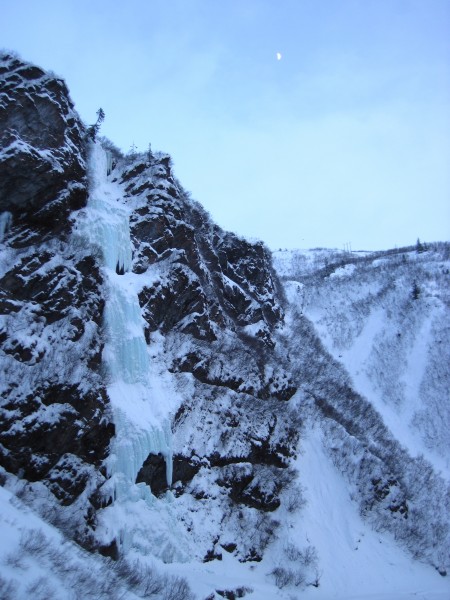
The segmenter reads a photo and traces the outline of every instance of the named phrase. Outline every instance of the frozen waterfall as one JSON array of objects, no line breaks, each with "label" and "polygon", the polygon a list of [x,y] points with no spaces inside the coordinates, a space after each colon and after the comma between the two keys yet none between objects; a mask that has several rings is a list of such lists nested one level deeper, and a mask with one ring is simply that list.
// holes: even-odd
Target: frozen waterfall
[{"label": "frozen waterfall", "polygon": [[12,220],[12,216],[10,212],[6,211],[2,212],[0,212],[0,242],[2,242],[6,233],[7,233],[11,226]]},{"label": "frozen waterfall", "polygon": [[120,187],[108,181],[108,156],[99,143],[92,144],[89,165],[90,194],[84,218],[80,220],[79,233],[101,257],[107,288],[104,323],[106,332],[106,341],[103,358],[109,377],[108,393],[112,406],[116,431],[108,466],[113,484],[112,496],[118,501],[143,499],[150,503],[154,500],[147,485],[135,483],[139,470],[150,453],[161,454],[165,457],[167,481],[170,486],[172,477],[171,427],[154,412],[150,395],[150,374],[149,354],[144,335],[144,323],[137,295],[137,276],[131,273],[132,251],[129,227],[129,208],[122,203]]}]

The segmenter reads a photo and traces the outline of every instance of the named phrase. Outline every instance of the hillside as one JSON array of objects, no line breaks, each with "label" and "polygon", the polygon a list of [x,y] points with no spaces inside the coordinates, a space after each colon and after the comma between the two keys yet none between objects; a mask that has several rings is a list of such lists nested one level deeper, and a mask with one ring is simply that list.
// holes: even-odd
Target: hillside
[{"label": "hillside", "polygon": [[326,349],[343,365],[351,376],[354,388],[368,399],[381,415],[394,436],[415,456],[424,455],[448,481],[450,474],[450,440],[448,434],[450,423],[450,333],[448,319],[450,300],[450,243],[439,243],[424,245],[420,243],[414,247],[374,253],[344,253],[336,251],[278,252],[274,254],[275,265],[285,284],[291,302],[313,323]]}]

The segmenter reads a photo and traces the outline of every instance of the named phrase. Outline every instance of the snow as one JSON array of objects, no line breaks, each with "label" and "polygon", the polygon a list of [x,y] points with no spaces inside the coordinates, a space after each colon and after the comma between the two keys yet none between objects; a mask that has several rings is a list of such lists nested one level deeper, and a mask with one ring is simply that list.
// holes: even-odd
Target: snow
[{"label": "snow", "polygon": [[399,383],[404,385],[404,396],[407,400],[397,405],[384,401],[378,387],[377,373],[372,373],[374,361],[372,354],[378,340],[384,340],[395,332],[395,325],[390,326],[384,310],[380,307],[371,311],[360,334],[356,338],[348,349],[335,349],[326,329],[317,318],[313,310],[307,314],[315,320],[315,324],[327,348],[345,367],[351,376],[356,390],[370,401],[382,417],[384,422],[398,441],[407,448],[409,453],[413,456],[423,455],[432,463],[437,471],[450,479],[450,464],[448,459],[432,451],[425,443],[419,432],[411,425],[414,416],[422,406],[419,396],[419,390],[426,365],[427,350],[432,340],[430,335],[431,325],[435,310],[430,314],[414,337],[412,346],[409,350]]},{"label": "snow", "polygon": [[300,519],[294,526],[293,536],[301,543],[311,543],[317,548],[321,573],[319,589],[307,588],[301,597],[331,600],[395,600],[411,598],[420,598],[424,600],[444,600],[450,597],[450,583],[447,578],[438,577],[434,568],[414,560],[403,551],[388,534],[377,533],[361,519],[351,498],[348,486],[324,450],[321,429],[316,425],[302,442],[302,454],[298,457],[296,466],[300,473],[300,480],[306,488],[305,494],[307,502]]},{"label": "snow", "polygon": [[[18,499],[10,490],[0,486],[0,598],[15,600],[91,598],[114,600],[120,598],[124,600],[133,600],[147,596],[142,593],[141,586],[144,582],[139,564],[129,564],[133,579],[128,578],[121,573],[120,563],[83,550],[74,543],[65,539],[61,532],[43,520]],[[155,565],[158,561],[153,559],[146,562],[151,582],[160,582],[163,590],[170,589],[172,579],[162,563]],[[124,511],[123,518],[134,524],[139,501],[127,506],[130,510],[127,515]],[[163,533],[167,528],[167,523],[160,521],[159,526],[160,543],[164,545]],[[20,489],[20,482],[8,481],[12,488]],[[164,593],[151,596],[157,600],[169,597]],[[138,559],[139,553],[129,558]],[[156,521],[155,529],[159,528]]]},{"label": "snow", "polygon": [[[437,446],[425,443],[422,431],[414,425],[414,417],[425,407],[424,382],[428,382],[428,397],[436,402],[445,424],[445,402],[429,372],[430,368],[430,349],[437,354],[436,343],[445,340],[443,327],[448,310],[445,304],[445,281],[439,279],[449,266],[438,255],[409,253],[406,257],[391,256],[371,262],[369,257],[358,263],[338,267],[329,276],[323,268],[330,259],[338,265],[341,258],[336,254],[323,255],[320,261],[311,261],[311,253],[295,252],[278,252],[276,256],[276,265],[282,273],[287,297],[296,310],[310,319],[328,352],[343,365],[351,377],[354,389],[369,400],[379,413],[395,438],[414,456],[424,455],[437,472],[449,477],[448,455],[437,453]],[[307,588],[300,597],[348,600],[393,600],[410,598],[441,599],[450,597],[450,584],[447,577],[440,577],[432,567],[413,559],[401,549],[390,534],[377,532],[360,517],[357,501],[359,492],[343,478],[327,453],[325,439],[320,424],[316,424],[301,442],[301,453],[296,463],[307,504],[297,522],[292,524],[290,539],[295,538],[300,545],[310,543],[316,547],[321,575],[319,589]],[[421,296],[417,302],[411,298],[412,281],[420,280]],[[439,363],[435,360],[434,368],[441,378],[447,376],[442,363],[442,343]],[[398,402],[394,403],[392,394],[385,393],[391,385],[399,385]],[[430,415],[425,415],[425,424],[429,423]],[[285,323],[291,324],[289,312]],[[430,412],[436,409],[430,404]]]},{"label": "snow", "polygon": [[251,336],[256,337],[260,334],[263,333],[267,330],[267,326],[265,322],[262,320],[260,320],[252,324],[244,326],[242,329],[245,333]]},{"label": "snow", "polygon": [[338,268],[332,273],[330,275],[331,278],[336,277],[348,277],[352,275],[356,268],[356,264],[348,264],[346,265]]},{"label": "snow", "polygon": [[[429,349],[435,347],[443,335],[443,328],[448,310],[445,299],[445,282],[439,279],[450,265],[434,252],[391,254],[369,261],[370,257],[337,268],[327,277],[314,274],[314,258],[316,272],[323,268],[325,260],[339,263],[341,256],[338,252],[315,251],[310,253],[294,251],[275,253],[276,266],[285,277],[311,277],[305,283],[290,279],[284,282],[288,300],[310,319],[329,353],[342,363],[352,379],[354,388],[374,406],[393,435],[414,457],[422,455],[431,463],[437,472],[450,480],[450,464],[444,430],[448,419],[445,385],[438,386],[436,380],[429,376],[430,362]],[[411,285],[416,278],[420,283],[421,295],[418,301],[411,301]],[[442,365],[444,358],[441,352],[440,377],[446,377]],[[428,426],[432,434],[426,435],[423,428]],[[434,406],[427,407],[427,398]]]},{"label": "snow", "polygon": [[[41,529],[54,543],[57,539],[61,543],[61,537],[28,509],[24,506],[8,491],[0,486],[0,528],[2,533],[0,545],[0,558],[2,579],[1,583],[8,581],[10,588],[14,590],[18,598],[30,597],[27,590],[33,582],[43,575],[48,575],[37,558],[31,559],[22,551],[20,543],[27,533],[32,534]],[[0,593],[6,592],[6,589],[0,589]]]},{"label": "snow", "polygon": [[[295,463],[303,487],[306,504],[298,513],[291,514],[282,506],[273,515],[281,524],[279,534],[267,549],[261,562],[239,562],[235,556],[221,549],[222,559],[206,563],[195,561],[168,565],[172,572],[185,577],[198,598],[205,598],[214,590],[248,589],[245,598],[257,600],[272,600],[276,598],[291,600],[303,598],[307,600],[447,600],[450,596],[450,583],[447,578],[440,577],[433,568],[414,560],[399,548],[393,539],[387,534],[376,532],[362,520],[353,501],[347,484],[332,463],[324,448],[323,435],[320,424],[310,426],[308,434],[302,439],[302,449]],[[314,546],[318,554],[318,570],[319,586],[298,587],[289,585],[280,589],[275,586],[272,571],[278,566],[295,566],[295,561],[290,563],[286,549],[291,545],[301,548]],[[186,506],[185,516],[190,515],[192,528],[197,532],[203,527],[206,532],[221,520],[221,514],[211,501],[209,512],[203,515],[198,509],[188,510],[188,495],[177,500]],[[228,525],[231,542],[239,532]],[[207,490],[210,496],[216,494],[211,484]]]}]

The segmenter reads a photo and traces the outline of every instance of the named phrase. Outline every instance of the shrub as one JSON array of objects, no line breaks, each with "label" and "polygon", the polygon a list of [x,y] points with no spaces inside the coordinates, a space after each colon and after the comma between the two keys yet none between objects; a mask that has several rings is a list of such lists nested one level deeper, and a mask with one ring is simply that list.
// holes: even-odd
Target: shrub
[{"label": "shrub", "polygon": [[14,582],[10,580],[9,581],[0,576],[0,597],[4,600],[13,600],[17,597],[16,592],[16,586]]},{"label": "shrub", "polygon": [[157,596],[165,600],[194,600],[192,593],[186,580],[179,577],[172,577],[165,575],[161,575],[150,566],[141,564],[137,561],[131,564],[124,559],[120,559],[114,566],[115,571],[119,579],[123,580],[128,588],[130,588],[138,597],[147,598]]},{"label": "shrub", "polygon": [[281,589],[292,583],[293,579],[292,572],[289,570],[282,567],[277,567],[270,573],[274,577],[276,586]]},{"label": "shrub", "polygon": [[34,600],[52,600],[55,596],[55,591],[50,585],[46,577],[43,576],[38,578],[31,582],[27,588],[28,597]]},{"label": "shrub", "polygon": [[316,564],[318,559],[317,552],[315,547],[310,545],[306,547],[303,551],[300,551],[299,561],[305,566],[310,566]]},{"label": "shrub", "polygon": [[163,600],[194,600],[194,596],[191,591],[187,582],[184,578],[176,577],[173,579],[169,579],[166,587],[163,594]]},{"label": "shrub", "polygon": [[31,529],[23,532],[21,536],[20,543],[20,547],[23,552],[36,556],[41,556],[47,553],[48,541],[45,535],[42,530],[38,529]]},{"label": "shrub", "polygon": [[284,503],[287,511],[292,514],[298,512],[305,507],[306,503],[306,499],[303,495],[303,489],[300,485],[294,484],[288,488],[284,495]]},{"label": "shrub", "polygon": [[25,569],[25,565],[23,559],[24,558],[21,552],[20,551],[17,551],[7,554],[4,560],[6,565],[13,568],[14,569]]}]

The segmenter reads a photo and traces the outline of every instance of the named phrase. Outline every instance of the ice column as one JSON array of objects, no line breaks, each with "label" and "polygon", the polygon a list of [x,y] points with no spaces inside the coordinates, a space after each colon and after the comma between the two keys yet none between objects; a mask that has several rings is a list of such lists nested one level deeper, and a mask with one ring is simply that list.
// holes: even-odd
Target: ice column
[{"label": "ice column", "polygon": [[91,191],[87,206],[87,217],[81,226],[82,234],[102,256],[108,291],[105,307],[105,323],[107,338],[103,358],[109,374],[108,393],[113,409],[116,432],[109,464],[109,471],[114,484],[113,496],[118,500],[134,500],[142,498],[150,502],[154,500],[145,484],[135,484],[137,475],[149,453],[161,454],[165,457],[167,481],[170,486],[172,475],[172,455],[170,426],[152,413],[152,404],[149,395],[149,358],[144,333],[144,322],[139,304],[135,285],[137,276],[129,272],[131,268],[132,254],[129,226],[129,209],[116,198],[122,197],[120,188],[107,180],[108,160],[106,153],[98,143],[91,147],[89,170]]},{"label": "ice column", "polygon": [[120,380],[129,384],[145,383],[148,376],[149,368],[147,348],[143,332],[143,320],[136,295],[121,287],[119,282],[113,285],[110,277],[110,291],[105,308],[105,319],[108,335],[108,342],[104,355],[111,379]]},{"label": "ice column", "polygon": [[2,242],[4,238],[5,234],[10,229],[12,221],[12,216],[10,212],[6,211],[0,213],[0,242]]},{"label": "ice column", "polygon": [[106,156],[107,168],[106,172],[108,176],[110,174],[113,168],[113,156],[111,152],[107,150],[105,152]]}]

